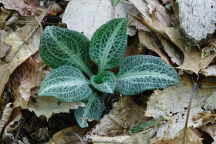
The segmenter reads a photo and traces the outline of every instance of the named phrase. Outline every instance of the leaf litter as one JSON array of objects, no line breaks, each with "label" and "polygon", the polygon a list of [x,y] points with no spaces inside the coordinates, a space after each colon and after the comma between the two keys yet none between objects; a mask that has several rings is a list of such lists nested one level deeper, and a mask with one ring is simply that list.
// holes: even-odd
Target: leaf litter
[{"label": "leaf litter", "polygon": [[[85,130],[78,128],[71,127],[71,123],[55,130],[50,136],[48,133],[48,126],[41,126],[38,131],[34,130],[36,135],[41,134],[48,135],[50,143],[61,143],[66,144],[72,141],[83,144],[85,140],[91,141],[95,144],[111,143],[138,144],[148,143],[163,144],[175,144],[182,143],[185,138],[187,143],[196,144],[202,144],[206,138],[204,134],[208,134],[212,139],[212,144],[216,143],[215,110],[216,86],[215,77],[215,54],[214,50],[215,46],[211,42],[195,41],[188,38],[176,24],[179,18],[176,14],[175,4],[171,1],[167,0],[162,0],[162,4],[159,0],[141,0],[115,1],[115,6],[113,6],[111,0],[101,1],[80,1],[72,0],[68,5],[63,15],[63,22],[66,23],[69,29],[74,29],[85,33],[90,39],[97,27],[109,20],[118,17],[129,17],[129,23],[128,34],[139,39],[138,45],[141,45],[144,53],[158,56],[167,63],[175,67],[182,78],[179,85],[162,90],[156,90],[151,94],[138,96],[137,100],[143,103],[138,105],[135,97],[120,97],[119,101],[114,103],[108,104],[112,106],[98,123],[92,122],[90,124],[91,130]],[[84,107],[85,103],[68,104],[60,103],[54,99],[47,97],[37,97],[37,90],[42,78],[48,71],[37,57],[35,60],[35,54],[37,54],[40,36],[42,32],[39,22],[32,16],[30,21],[34,25],[15,25],[15,31],[6,29],[9,18],[11,14],[11,9],[17,11],[21,16],[25,15],[35,15],[37,7],[33,1],[27,3],[22,0],[17,0],[12,3],[8,1],[0,1],[4,6],[0,14],[0,42],[0,74],[1,78],[0,85],[0,94],[3,95],[12,88],[12,92],[14,101],[8,101],[2,96],[0,99],[0,103],[4,103],[1,107],[1,115],[0,130],[10,134],[11,124],[15,122],[20,122],[23,116],[22,109],[26,109],[37,114],[32,116],[35,120],[43,114],[46,118],[49,123],[53,118],[59,120],[55,114],[67,113],[60,118],[64,124],[64,118],[71,110],[80,107]],[[193,99],[187,129],[185,126],[186,117],[190,96],[194,93],[192,90],[191,74],[198,75],[208,82],[206,83],[201,80],[201,86]],[[161,117],[164,119],[157,125],[153,127],[149,126],[136,133],[128,133],[132,128],[156,120]],[[21,143],[29,143],[30,138],[25,136],[17,140]],[[13,85],[13,76],[21,77],[17,78],[18,84]],[[59,10],[49,14],[56,15],[65,10]],[[203,56],[203,51],[211,50],[208,54]],[[74,122],[71,114],[71,122],[76,125]],[[14,16],[14,19],[20,19],[20,17]],[[41,22],[43,17],[47,17],[42,14]],[[35,124],[42,120],[40,117],[39,120]],[[26,71],[24,67],[29,67]],[[11,120],[10,116],[15,117]],[[57,7],[61,5],[58,2]],[[214,36],[207,38],[212,39]],[[21,44],[23,48],[19,48]],[[69,133],[70,137],[66,134]]]}]

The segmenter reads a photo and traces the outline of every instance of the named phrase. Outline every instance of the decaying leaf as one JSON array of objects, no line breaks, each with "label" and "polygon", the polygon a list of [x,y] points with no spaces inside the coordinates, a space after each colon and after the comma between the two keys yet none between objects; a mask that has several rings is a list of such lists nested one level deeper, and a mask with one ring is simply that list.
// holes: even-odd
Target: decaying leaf
[{"label": "decaying leaf", "polygon": [[216,9],[215,11],[216,4],[215,0],[202,1],[198,0],[194,1],[195,0],[178,0],[177,3],[178,3],[179,11],[179,16],[180,24],[183,29],[188,36],[194,39],[200,41],[198,40],[204,39],[206,38],[208,34],[212,34],[215,31],[216,27],[215,25],[216,21]]},{"label": "decaying leaf", "polygon": [[[162,116],[168,120],[166,124],[162,125],[159,129],[156,137],[161,138],[174,138],[179,131],[184,128],[185,120],[188,107],[189,100],[191,96],[193,93],[191,81],[186,77],[183,77],[180,84],[176,86],[168,88],[162,91],[157,91],[152,95],[147,103],[146,117],[147,116],[151,116],[155,118]],[[203,103],[205,103],[206,99],[211,97],[215,95],[215,89],[205,88],[207,89],[199,89],[198,94],[193,98],[193,102],[191,108],[191,116],[203,111],[202,108]],[[193,119],[189,118],[188,127],[195,125],[192,120]]]},{"label": "decaying leaf", "polygon": [[216,76],[216,65],[214,65],[207,67],[207,68],[202,70],[201,73],[205,75],[206,76]]},{"label": "decaying leaf", "polygon": [[155,1],[149,0],[129,0],[140,12],[145,20],[149,23],[153,23],[153,18],[152,20],[151,15],[155,15],[156,18],[161,25],[168,26],[171,24],[170,16],[167,13],[165,9],[159,2],[160,1],[154,0]]},{"label": "decaying leaf", "polygon": [[10,50],[10,46],[8,46],[4,41],[4,39],[8,34],[9,33],[3,30],[0,30],[0,59],[5,57],[6,55],[9,51]]},{"label": "decaying leaf", "polygon": [[124,97],[119,101],[115,103],[114,102],[113,108],[110,112],[101,119],[99,124],[94,128],[93,129],[90,135],[94,135],[105,136],[107,135],[112,136],[118,135],[126,133],[129,129],[136,125],[136,124],[144,122],[147,118],[144,115],[145,108],[136,104],[131,97],[127,96],[129,97]]},{"label": "decaying leaf", "polygon": [[25,108],[27,108],[32,111],[34,111],[37,115],[38,116],[43,115],[47,117],[48,119],[53,113],[68,112],[69,112],[70,109],[77,109],[79,107],[84,107],[85,105],[85,104],[81,102],[73,103],[60,103],[59,101],[52,97],[36,97],[36,102],[34,102],[34,100],[30,102],[28,106]]},{"label": "decaying leaf", "polygon": [[160,141],[153,143],[156,144],[185,144],[183,143],[188,144],[202,144],[202,140],[191,128],[187,128],[185,132],[184,129],[179,132],[177,136],[173,139],[169,139],[165,140],[167,139],[161,140]]},{"label": "decaying leaf", "polygon": [[36,10],[36,9],[35,5],[34,0],[31,0],[29,4],[26,3],[25,0],[12,0],[14,1],[8,0],[0,0],[0,3],[2,3],[6,9],[14,10],[18,11],[21,15],[25,16],[30,15],[34,15]]},{"label": "decaying leaf", "polygon": [[0,122],[0,132],[1,134],[3,130],[7,123],[9,122],[11,114],[13,110],[13,108],[14,108],[12,103],[8,103],[5,107],[5,108],[1,117]]},{"label": "decaying leaf", "polygon": [[162,60],[168,64],[170,64],[169,60],[165,54],[164,55],[163,51],[154,40],[151,35],[147,32],[141,31],[139,31],[138,36],[139,36],[139,40],[141,44],[142,45],[149,49],[150,50],[154,51],[155,52],[160,56]]},{"label": "decaying leaf", "polygon": [[206,68],[212,61],[215,58],[216,54],[212,54],[208,56],[204,57],[202,57],[201,53],[195,49],[193,48],[191,48],[190,43],[187,43],[185,39],[178,29],[166,27],[165,28],[164,26],[163,31],[168,38],[181,50],[184,56],[184,59],[182,65],[179,66],[179,68],[185,70],[196,73],[197,74],[202,70]]},{"label": "decaying leaf", "polygon": [[171,62],[179,66],[180,65],[182,64],[183,60],[183,55],[178,48],[175,47],[172,43],[168,42],[169,41],[164,38],[160,36],[159,37],[159,38],[163,47],[163,49],[169,57]]},{"label": "decaying leaf", "polygon": [[[10,62],[6,64],[2,65],[0,65],[0,77],[4,78],[0,81],[0,95],[1,95],[6,83],[9,79],[9,77],[19,65],[23,63],[25,60],[38,51],[39,43],[41,32],[41,30],[38,24],[37,23],[34,25],[26,25],[15,32],[12,33],[8,35],[6,42],[8,45],[12,46],[12,48],[10,56],[8,58]],[[22,34],[21,32],[22,30]]]},{"label": "decaying leaf", "polygon": [[83,139],[82,141],[82,136],[87,132],[85,131],[89,129],[82,129],[79,127],[73,126],[75,127],[72,127],[66,128],[54,134],[50,141],[49,140],[49,144],[84,144]]},{"label": "decaying leaf", "polygon": [[[126,14],[123,7],[122,9],[122,3],[120,3],[115,7],[115,11],[114,12],[114,7],[112,5],[112,1],[110,0],[72,0],[74,1],[70,1],[65,11],[62,21],[67,24],[67,25],[69,29],[78,31],[83,33],[90,39],[93,34],[101,25],[114,18],[121,17],[126,17]],[[116,12],[117,16],[114,16]]]}]

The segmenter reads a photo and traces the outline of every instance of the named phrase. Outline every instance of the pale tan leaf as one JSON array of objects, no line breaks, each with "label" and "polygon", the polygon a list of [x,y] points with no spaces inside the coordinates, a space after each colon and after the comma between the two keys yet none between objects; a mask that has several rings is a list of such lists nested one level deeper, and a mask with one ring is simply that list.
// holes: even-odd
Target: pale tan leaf
[{"label": "pale tan leaf", "polygon": [[[0,95],[1,95],[5,86],[5,85],[9,79],[9,76],[13,73],[16,68],[31,56],[37,52],[38,51],[40,38],[42,32],[38,24],[34,24],[36,25],[26,25],[20,29],[16,32],[12,33],[8,36],[10,40],[6,41],[8,45],[10,45],[13,47],[10,55],[8,58],[10,62],[7,64],[1,65],[0,68],[0,77],[4,78],[0,81]],[[26,34],[24,34],[28,37],[23,40],[23,36],[21,39],[20,37],[22,33],[19,33],[21,29],[21,31],[26,31]]]},{"label": "pale tan leaf", "polygon": [[[35,98],[36,102],[34,100],[29,103],[26,108],[32,111],[34,111],[37,116],[43,115],[47,117],[48,119],[52,114],[56,113],[67,112],[69,112],[70,109],[77,109],[79,107],[84,107],[85,105],[86,104],[82,102],[70,103],[62,103],[58,101],[58,100],[53,97],[47,97],[39,96]],[[23,108],[25,108],[24,106]]]},{"label": "pale tan leaf", "polygon": [[162,50],[154,40],[150,34],[150,33],[142,31],[139,31],[138,35],[139,37],[139,42],[140,42],[143,47],[144,45],[147,49],[151,50],[156,53],[160,56],[162,60],[168,64],[170,64],[169,60],[165,54],[164,54]]},{"label": "pale tan leaf", "polygon": [[216,65],[214,65],[207,67],[207,68],[202,70],[201,73],[205,75],[206,76],[216,76]]},{"label": "pale tan leaf", "polygon": [[2,133],[4,128],[9,121],[12,113],[13,109],[14,108],[12,103],[8,103],[5,107],[2,115],[0,121],[0,133]]},{"label": "pale tan leaf", "polygon": [[[168,120],[166,124],[163,125],[162,124],[157,133],[157,137],[160,138],[174,138],[179,131],[184,128],[184,127],[186,116],[189,100],[192,94],[194,93],[192,89],[192,85],[190,79],[186,77],[183,77],[180,84],[176,85],[178,86],[171,87],[161,91],[157,91],[152,95],[147,103],[146,117],[147,116],[151,116],[155,118],[157,118],[161,116],[167,119]],[[206,99],[214,95],[215,95],[215,89],[210,89],[204,88],[206,89],[200,89],[197,94],[198,95],[194,96],[191,108],[191,116],[193,116],[203,111],[202,106]],[[190,117],[189,120],[188,125],[189,127],[194,125],[196,125],[195,124]]]},{"label": "pale tan leaf", "polygon": [[[103,24],[112,19],[118,17],[126,17],[126,12],[124,6],[123,7],[121,2],[114,8],[112,5],[111,0],[74,0],[69,2],[65,11],[62,21],[67,24],[67,25],[69,29],[78,31],[84,33],[88,38],[92,38],[91,37],[96,30],[97,29]],[[116,12],[117,16],[114,16]]]},{"label": "pale tan leaf", "polygon": [[112,110],[101,119],[99,125],[98,123],[94,129],[92,130],[90,135],[95,135],[104,136],[108,135],[110,136],[114,136],[122,134],[124,134],[128,131],[127,130],[135,126],[136,124],[141,123],[147,120],[148,119],[144,116],[145,108],[136,104],[131,97],[127,96],[129,97],[124,97],[119,101],[115,103],[114,104]]},{"label": "pale tan leaf", "polygon": [[34,15],[35,13],[35,9],[36,9],[34,4],[33,1],[33,0],[29,4],[25,3],[25,0],[0,0],[0,3],[2,3],[6,9],[14,10],[19,12],[21,15],[25,16],[30,15]]},{"label": "pale tan leaf", "polygon": [[187,35],[192,38],[198,41],[206,38],[208,34],[211,34],[215,32],[216,28],[215,24],[216,22],[216,8],[215,10],[216,5],[216,1],[214,0],[202,1],[204,0],[178,0],[177,3],[178,3],[179,11],[179,17],[180,25]]},{"label": "pale tan leaf", "polygon": [[183,54],[177,49],[179,48],[176,48],[173,44],[169,42],[164,38],[160,36],[159,37],[159,38],[161,42],[162,46],[163,44],[163,49],[169,57],[172,62],[173,63],[177,65],[181,65],[183,61]]},{"label": "pale tan leaf", "polygon": [[[153,143],[156,144],[202,144],[202,140],[192,129],[188,128],[186,129],[186,134],[185,132],[184,129],[179,132],[177,136],[173,139],[169,139],[165,140],[167,139],[161,140],[160,141]],[[186,136],[185,138],[185,133],[186,135]]]}]

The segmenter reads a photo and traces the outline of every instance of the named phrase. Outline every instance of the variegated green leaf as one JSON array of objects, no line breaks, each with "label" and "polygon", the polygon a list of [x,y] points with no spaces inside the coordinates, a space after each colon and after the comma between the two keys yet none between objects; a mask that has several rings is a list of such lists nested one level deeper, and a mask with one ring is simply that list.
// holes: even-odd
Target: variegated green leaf
[{"label": "variegated green leaf", "polygon": [[87,80],[80,70],[72,66],[62,66],[58,68],[53,70],[51,73],[49,73],[43,81],[40,88],[39,93],[40,96],[53,96],[59,100],[65,102],[77,102],[81,100],[83,100],[87,98],[91,95],[92,95],[92,91],[90,87],[87,85],[89,84]]},{"label": "variegated green leaf", "polygon": [[117,91],[124,95],[135,95],[144,92],[144,91],[159,88],[165,88],[174,85],[176,85],[179,81],[178,77],[175,70],[168,65],[163,62],[162,62],[160,58],[153,56],[141,55],[137,55],[135,56],[130,56],[125,59],[121,64],[120,66],[120,70],[117,77]]},{"label": "variegated green leaf", "polygon": [[122,18],[120,19],[115,19],[108,22],[100,27],[94,34],[90,43],[90,57],[99,67],[99,72],[101,72],[107,69],[112,68],[119,64],[120,59],[123,57],[125,50],[127,46],[127,20]]},{"label": "variegated green leaf", "polygon": [[91,78],[91,83],[94,87],[95,88],[100,91],[102,92],[109,93],[114,93],[114,92],[116,85],[116,77],[113,73],[108,71],[104,71],[104,72],[97,74],[99,75],[93,76]]},{"label": "variegated green leaf", "polygon": [[104,110],[105,110],[105,106],[101,101],[99,97],[94,94],[95,95],[92,95],[89,99],[87,104],[86,107],[82,107],[75,110],[75,112],[74,112],[77,123],[79,124],[81,128],[88,127],[88,123],[86,122],[93,120],[100,120],[100,119],[102,115]]},{"label": "variegated green leaf", "polygon": [[86,62],[89,61],[89,54],[88,56],[89,50],[89,41],[85,36],[78,32],[69,30],[68,29],[52,26],[48,26],[43,33],[40,43],[40,55],[43,60],[46,64],[52,68],[56,68],[63,65],[72,65],[77,67],[89,75],[91,75],[91,73],[87,66],[86,67]]}]

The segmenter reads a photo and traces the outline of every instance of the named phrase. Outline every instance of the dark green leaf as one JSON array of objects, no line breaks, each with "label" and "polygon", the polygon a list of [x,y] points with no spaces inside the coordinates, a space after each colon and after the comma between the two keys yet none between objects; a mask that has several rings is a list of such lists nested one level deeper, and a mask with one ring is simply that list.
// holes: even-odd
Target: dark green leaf
[{"label": "dark green leaf", "polygon": [[125,49],[127,46],[127,20],[122,18],[120,19],[115,19],[108,22],[100,27],[94,34],[91,41],[90,46],[90,57],[99,67],[99,72],[101,72],[107,69],[112,68],[119,64],[119,62],[123,56],[125,51]]},{"label": "dark green leaf", "polygon": [[77,67],[88,74],[89,75],[91,75],[91,73],[86,65],[86,63],[89,59],[88,50],[89,52],[89,41],[85,36],[78,32],[58,27],[52,26],[48,26],[45,30],[41,38],[40,45],[40,55],[43,60],[46,64],[52,68],[56,68],[63,65],[72,65]]}]

